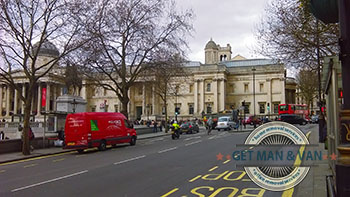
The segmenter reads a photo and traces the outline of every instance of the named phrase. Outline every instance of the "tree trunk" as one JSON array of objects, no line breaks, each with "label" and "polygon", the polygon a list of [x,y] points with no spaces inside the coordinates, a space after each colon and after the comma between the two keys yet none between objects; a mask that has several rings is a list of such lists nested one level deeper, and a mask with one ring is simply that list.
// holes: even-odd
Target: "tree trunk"
[{"label": "tree trunk", "polygon": [[120,100],[122,104],[122,108],[121,113],[126,116],[126,118],[130,119],[129,118],[128,113],[128,104],[130,100],[128,96],[128,93],[129,89],[127,88],[125,88],[122,95],[122,99],[121,97]]},{"label": "tree trunk", "polygon": [[168,121],[167,106],[167,102],[165,98],[164,102],[165,112],[165,132],[167,133],[169,129],[168,126]]},{"label": "tree trunk", "polygon": [[23,155],[30,155],[30,144],[29,137],[30,119],[31,109],[32,103],[33,89],[31,86],[28,91],[28,95],[27,95],[25,104],[24,113],[24,118],[23,122],[24,122],[22,133],[22,151]]}]

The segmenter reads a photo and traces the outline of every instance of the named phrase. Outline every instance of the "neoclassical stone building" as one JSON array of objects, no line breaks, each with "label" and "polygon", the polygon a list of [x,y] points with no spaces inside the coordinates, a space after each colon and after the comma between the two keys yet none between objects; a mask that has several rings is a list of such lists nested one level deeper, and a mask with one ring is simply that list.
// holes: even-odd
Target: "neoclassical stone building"
[{"label": "neoclassical stone building", "polygon": [[[204,50],[205,54],[205,63],[190,61],[185,64],[185,69],[188,76],[175,78],[171,85],[176,86],[177,94],[169,93],[169,99],[167,108],[170,118],[174,117],[175,113],[175,105],[179,110],[178,118],[188,119],[202,116],[202,113],[216,113],[233,108],[237,109],[241,107],[243,100],[247,107],[246,114],[269,115],[277,114],[277,110],[278,104],[286,102],[286,87],[295,92],[295,86],[291,85],[286,85],[286,70],[284,65],[270,59],[247,59],[239,55],[232,58],[231,46],[222,47],[211,40],[206,45]],[[155,92],[154,88],[149,81],[139,80],[129,91],[130,102],[128,106],[129,116],[131,120],[138,119],[151,120],[164,118],[164,107],[161,100]],[[63,69],[56,66],[48,75],[40,79],[39,84],[35,92],[35,97],[33,101],[32,114],[36,121],[43,121],[43,116],[40,111],[56,113],[56,100],[58,96],[63,95],[64,91]],[[99,87],[90,86],[87,81],[83,81],[83,86],[77,93],[87,101],[86,110],[90,112],[97,111],[119,112],[121,108],[121,104],[114,93]],[[8,121],[12,120],[16,121],[23,113],[22,102],[18,99],[18,94],[26,94],[27,90],[27,82],[22,72],[18,71],[15,75],[16,81],[23,87],[21,92],[15,91],[4,84],[0,84],[0,118]],[[38,64],[41,65],[59,54],[58,50],[51,42],[47,41],[40,50]],[[42,103],[43,92],[46,92],[46,103]]]},{"label": "neoclassical stone building", "polygon": [[[243,100],[247,108],[246,113],[260,115],[276,115],[278,112],[278,104],[286,102],[286,70],[284,65],[270,59],[247,59],[239,55],[232,58],[231,46],[228,43],[226,47],[218,46],[212,39],[205,45],[205,63],[190,61],[185,64],[187,76],[174,79],[173,83],[177,88],[177,93],[169,93],[169,100],[167,108],[170,118],[174,117],[176,106],[179,110],[178,118],[189,119],[187,118],[201,117],[203,113],[216,113],[233,108],[237,109],[241,107]],[[129,90],[130,102],[128,108],[130,119],[160,119],[164,117],[164,107],[160,99],[155,92],[153,87],[146,81],[138,81],[138,83]],[[81,96],[88,101],[87,111],[108,111],[116,112],[121,109],[121,105],[113,92],[107,91],[102,88],[92,88],[86,85],[81,92]],[[287,87],[295,92],[295,85],[291,84]]]}]

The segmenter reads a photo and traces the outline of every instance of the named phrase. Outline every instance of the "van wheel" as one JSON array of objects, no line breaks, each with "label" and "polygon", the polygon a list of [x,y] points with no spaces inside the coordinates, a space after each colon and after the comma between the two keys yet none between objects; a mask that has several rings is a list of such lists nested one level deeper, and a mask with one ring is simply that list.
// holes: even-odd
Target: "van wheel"
[{"label": "van wheel", "polygon": [[80,155],[81,154],[84,152],[84,149],[77,149],[77,151]]},{"label": "van wheel", "polygon": [[103,139],[100,143],[99,147],[97,148],[101,151],[107,150],[106,149],[106,143]]},{"label": "van wheel", "polygon": [[136,144],[136,137],[132,137],[130,141],[130,145],[133,146]]}]

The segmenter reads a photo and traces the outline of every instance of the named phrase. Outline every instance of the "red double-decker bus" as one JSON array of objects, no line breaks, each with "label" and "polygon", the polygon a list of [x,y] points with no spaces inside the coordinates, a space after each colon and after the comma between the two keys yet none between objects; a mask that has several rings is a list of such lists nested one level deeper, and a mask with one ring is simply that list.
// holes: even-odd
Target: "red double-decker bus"
[{"label": "red double-decker bus", "polygon": [[309,112],[308,108],[306,104],[279,104],[278,109],[278,114],[296,114],[301,115],[307,120],[309,120]]}]

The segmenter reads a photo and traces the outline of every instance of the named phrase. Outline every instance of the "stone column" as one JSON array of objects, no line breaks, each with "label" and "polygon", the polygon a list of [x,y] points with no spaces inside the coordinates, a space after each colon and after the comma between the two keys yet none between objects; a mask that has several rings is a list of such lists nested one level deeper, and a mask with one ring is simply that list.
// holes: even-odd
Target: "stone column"
[{"label": "stone column", "polygon": [[[131,92],[131,86],[128,91],[128,95],[129,101],[127,107],[127,109],[129,116],[130,119],[131,107],[131,98],[130,100]],[[121,106],[119,110],[120,112],[122,109],[122,104],[120,100],[119,99],[120,106]]]},{"label": "stone column", "polygon": [[50,84],[48,83],[46,83],[46,112],[49,112],[50,110]]},{"label": "stone column", "polygon": [[198,79],[194,80],[194,114],[198,114],[198,80],[196,80]]},{"label": "stone column", "polygon": [[6,95],[6,116],[8,117],[9,116],[10,108],[10,88],[11,87],[7,86]]},{"label": "stone column", "polygon": [[[26,85],[27,84],[23,83],[22,90],[22,96],[25,97],[26,89]],[[24,111],[25,105],[24,101],[22,101],[21,113],[24,114]]]},{"label": "stone column", "polygon": [[200,112],[201,114],[204,110],[205,113],[205,80],[203,79],[201,79],[200,82],[201,83],[200,88],[201,95],[200,96],[201,100],[200,98]]},{"label": "stone column", "polygon": [[142,106],[143,116],[146,116],[147,115],[146,102],[146,88],[144,83],[143,86],[143,97]]},{"label": "stone column", "polygon": [[269,114],[273,113],[272,98],[272,90],[271,83],[272,85],[271,80],[272,79],[268,78],[266,79],[267,93],[267,103],[269,103],[270,109],[270,111],[267,110],[267,113],[271,113]]},{"label": "stone column", "polygon": [[155,115],[156,114],[156,110],[155,97],[155,87],[156,86],[152,85],[152,115]]},{"label": "stone column", "polygon": [[54,85],[53,88],[53,110],[56,111],[57,109],[56,103],[57,95],[57,85]]},{"label": "stone column", "polygon": [[14,105],[13,114],[17,114],[18,104],[18,98],[17,100],[18,96],[18,94],[17,96],[18,92],[17,89],[14,89],[14,99],[13,97],[14,101]]},{"label": "stone column", "polygon": [[220,112],[219,111],[218,93],[218,79],[214,78],[213,81],[212,86],[214,87],[212,88],[214,95],[213,111],[215,113],[216,113]]},{"label": "stone column", "polygon": [[281,100],[281,104],[282,104],[286,103],[285,88],[285,80],[283,76],[281,79],[280,77],[281,89],[281,98],[282,96]]},{"label": "stone column", "polygon": [[2,116],[3,102],[3,86],[4,85],[0,84],[0,116]]},{"label": "stone column", "polygon": [[37,115],[41,115],[41,99],[42,87],[41,83],[38,83],[38,97],[37,102],[38,100],[37,107]]},{"label": "stone column", "polygon": [[220,84],[220,106],[219,111],[224,111],[225,109],[226,95],[225,88],[226,90],[225,85],[225,79],[223,79],[225,78],[221,79]]}]

